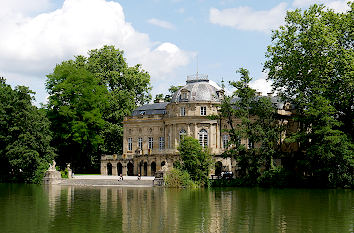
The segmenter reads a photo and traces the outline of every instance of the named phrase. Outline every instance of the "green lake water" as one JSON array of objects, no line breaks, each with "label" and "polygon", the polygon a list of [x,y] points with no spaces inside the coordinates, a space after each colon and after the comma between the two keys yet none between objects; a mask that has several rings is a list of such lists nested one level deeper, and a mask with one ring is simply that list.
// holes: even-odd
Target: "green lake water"
[{"label": "green lake water", "polygon": [[275,189],[249,188],[224,188],[218,189],[184,190],[157,188],[103,187],[55,186],[15,184],[0,184],[0,233],[21,232],[64,232],[209,232],[322,232],[354,232],[354,191],[339,189]]}]

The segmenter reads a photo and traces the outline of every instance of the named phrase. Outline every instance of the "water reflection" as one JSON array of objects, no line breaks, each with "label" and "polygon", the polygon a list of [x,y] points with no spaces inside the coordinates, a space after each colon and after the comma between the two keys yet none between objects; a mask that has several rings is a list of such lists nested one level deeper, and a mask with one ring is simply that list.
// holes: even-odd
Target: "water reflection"
[{"label": "water reflection", "polygon": [[353,232],[353,221],[354,217],[353,194],[352,190],[318,190],[242,188],[203,190],[186,190],[155,188],[101,187],[60,186],[0,185],[0,232]]},{"label": "water reflection", "polygon": [[[353,213],[351,209],[353,196],[350,190],[290,190],[276,190],[249,188],[205,190],[185,190],[154,188],[100,187],[78,187],[52,186],[48,188],[49,214],[54,224],[60,227],[61,220],[74,221],[74,225],[86,225],[91,227],[87,231],[95,232],[99,231],[126,232],[308,232],[349,232],[353,230]],[[61,226],[66,232],[66,226]]]}]

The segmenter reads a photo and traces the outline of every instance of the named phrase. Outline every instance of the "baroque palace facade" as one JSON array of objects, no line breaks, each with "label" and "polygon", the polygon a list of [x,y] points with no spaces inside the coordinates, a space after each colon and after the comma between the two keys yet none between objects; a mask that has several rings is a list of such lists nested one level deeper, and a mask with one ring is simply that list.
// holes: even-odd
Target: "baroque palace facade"
[{"label": "baroque palace facade", "polygon": [[[237,165],[234,159],[221,157],[228,144],[229,136],[222,130],[228,128],[227,123],[221,120],[210,120],[207,116],[217,114],[218,106],[224,98],[224,91],[216,85],[212,85],[205,75],[201,76],[197,75],[187,77],[186,85],[174,93],[171,102],[165,102],[143,105],[134,110],[131,116],[125,117],[123,123],[123,155],[101,155],[101,175],[133,175],[152,176],[164,166],[168,168],[172,168],[175,161],[179,159],[179,154],[177,149],[181,139],[186,135],[191,136],[199,140],[201,145],[208,148],[214,159],[216,170],[212,169],[211,174],[219,175],[223,171],[236,171]],[[270,97],[272,101],[277,105],[279,114],[284,115],[288,115],[289,111],[284,110],[286,106],[275,97]],[[242,139],[241,143],[251,146],[247,139]]]}]

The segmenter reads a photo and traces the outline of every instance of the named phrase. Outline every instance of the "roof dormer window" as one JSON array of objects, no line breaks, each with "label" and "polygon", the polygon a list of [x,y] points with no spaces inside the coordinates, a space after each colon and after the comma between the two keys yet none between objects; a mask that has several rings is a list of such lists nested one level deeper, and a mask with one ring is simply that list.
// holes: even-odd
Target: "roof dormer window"
[{"label": "roof dormer window", "polygon": [[181,90],[180,96],[180,100],[183,101],[188,101],[189,95],[189,94],[188,90]]}]

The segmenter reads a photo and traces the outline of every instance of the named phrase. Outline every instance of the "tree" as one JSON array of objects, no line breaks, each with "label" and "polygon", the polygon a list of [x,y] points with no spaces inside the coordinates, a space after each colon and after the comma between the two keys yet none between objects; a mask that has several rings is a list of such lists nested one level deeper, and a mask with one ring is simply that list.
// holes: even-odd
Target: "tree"
[{"label": "tree", "polygon": [[353,33],[354,17],[353,13],[354,3],[349,3],[351,9],[345,13],[335,13],[331,10],[324,10],[324,6],[313,5],[308,10],[302,11],[298,9],[287,13],[285,25],[274,31],[272,37],[272,45],[268,46],[264,68],[268,73],[268,79],[273,80],[273,87],[281,95],[284,100],[289,101],[295,105],[297,113],[294,119],[300,126],[298,131],[288,136],[288,142],[297,142],[300,148],[294,159],[297,169],[320,181],[325,185],[342,186],[353,184],[354,161],[353,156],[353,131],[354,107],[353,103],[354,97],[354,66]]},{"label": "tree", "polygon": [[169,89],[168,89],[171,95],[172,97],[176,91],[177,92],[181,87],[184,87],[182,86],[177,86],[171,85]]},{"label": "tree", "polygon": [[31,101],[35,99],[31,96],[35,93],[23,86],[18,86],[14,89],[7,85],[4,78],[0,78],[0,181],[8,181],[32,183],[40,183],[47,168],[49,163],[55,157],[54,149],[50,146],[51,136],[51,132],[49,128],[49,123],[44,111],[32,105]]},{"label": "tree", "polygon": [[59,154],[58,163],[62,166],[70,162],[75,168],[80,167],[84,170],[89,171],[99,160],[99,146],[103,144],[103,138],[100,133],[104,129],[105,123],[102,113],[102,109],[105,109],[108,104],[108,96],[107,89],[103,86],[99,84],[99,80],[95,78],[93,74],[86,70],[83,66],[76,61],[69,60],[57,65],[53,73],[47,76],[46,87],[50,96],[48,100],[48,116],[52,123],[51,127],[54,133],[53,145],[56,145]]},{"label": "tree", "polygon": [[[231,129],[224,129],[230,136],[229,149],[225,151],[224,155],[228,157],[235,157],[238,162],[238,166],[242,169],[238,172],[241,177],[248,177],[253,184],[261,174],[260,170],[263,165],[267,171],[274,167],[273,160],[279,153],[279,137],[282,129],[277,117],[277,109],[268,97],[260,96],[256,96],[256,91],[248,86],[252,79],[249,75],[249,71],[241,67],[237,72],[241,74],[240,80],[235,82],[230,82],[230,85],[237,89],[232,96],[226,96],[221,105],[218,118],[225,120]],[[247,146],[241,143],[241,139],[245,139],[248,141]]]},{"label": "tree", "polygon": [[162,94],[157,94],[155,97],[154,102],[157,103],[158,103],[162,100],[164,100],[164,95]]},{"label": "tree", "polygon": [[164,96],[162,95],[164,94],[157,94],[155,98],[155,101],[154,102],[162,100],[165,102],[171,102],[172,98],[175,93],[176,92],[182,87],[184,86],[177,86],[171,85],[169,89],[167,90],[169,90],[169,94],[168,94]]},{"label": "tree", "polygon": [[150,76],[146,71],[142,70],[140,65],[129,67],[124,58],[124,52],[112,46],[105,46],[100,49],[91,50],[88,57],[78,55],[74,60],[66,61],[56,67],[53,73],[47,76],[47,88],[49,95],[48,114],[52,123],[55,136],[55,144],[58,148],[59,157],[62,165],[71,161],[74,168],[85,169],[98,169],[99,158],[102,153],[109,154],[118,154],[122,152],[123,118],[128,115],[139,105],[145,104],[151,99],[150,90]]},{"label": "tree", "polygon": [[180,157],[182,162],[181,167],[182,170],[186,170],[189,174],[192,180],[202,185],[207,184],[210,166],[211,164],[211,157],[207,149],[204,148],[200,145],[198,140],[191,137],[184,137],[179,146],[178,149],[180,153]]},{"label": "tree", "polygon": [[107,45],[102,48],[89,51],[89,57],[84,59],[87,70],[91,72],[108,90],[108,105],[103,111],[103,115],[106,125],[102,134],[104,139],[104,143],[101,147],[102,152],[107,154],[122,153],[123,131],[122,123],[124,116],[130,115],[133,110],[139,105],[147,104],[151,100],[150,89],[151,91],[150,80],[150,76],[147,72],[143,70],[139,64],[130,68],[125,60],[123,51],[115,48],[114,46],[107,46]]}]

